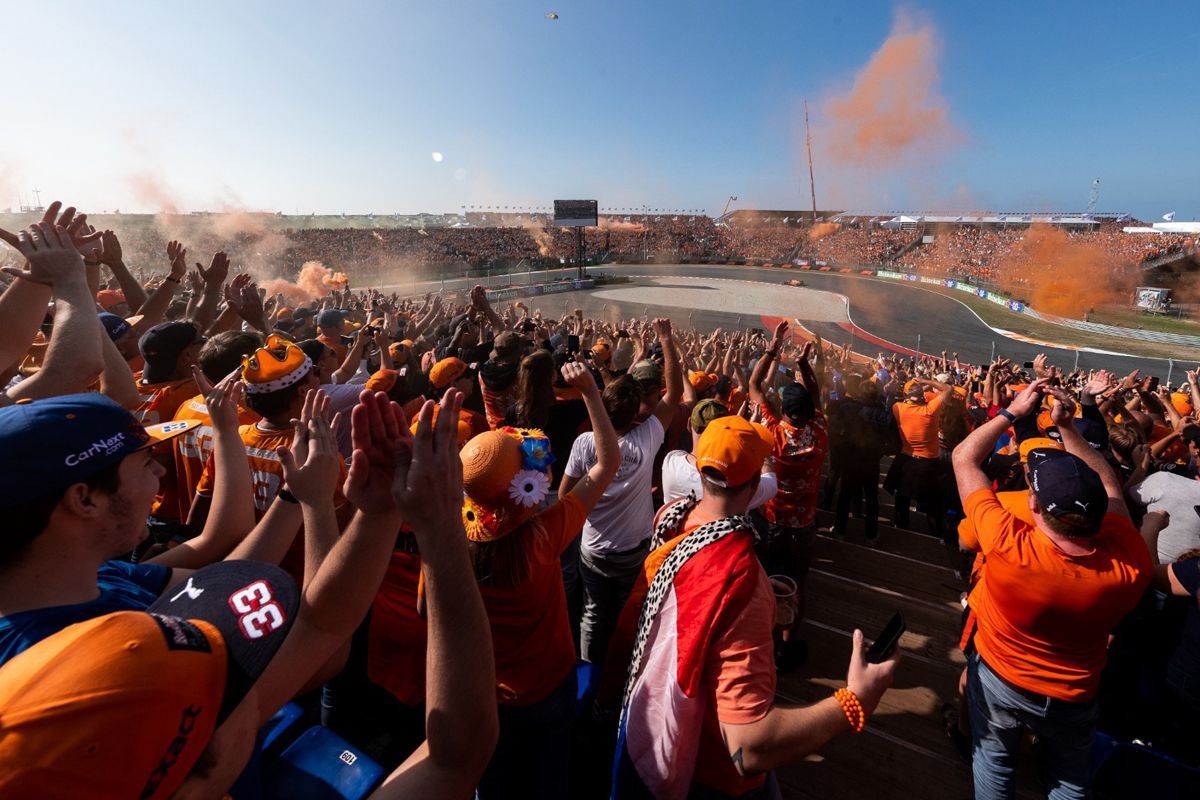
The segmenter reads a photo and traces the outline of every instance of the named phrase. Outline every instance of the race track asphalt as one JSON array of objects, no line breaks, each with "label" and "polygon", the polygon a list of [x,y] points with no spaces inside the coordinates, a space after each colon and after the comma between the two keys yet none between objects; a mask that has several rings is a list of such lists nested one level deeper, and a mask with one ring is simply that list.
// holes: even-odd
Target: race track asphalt
[{"label": "race track asphalt", "polygon": [[[1166,380],[1170,367],[1166,360],[1040,346],[1012,339],[989,328],[969,307],[954,298],[910,284],[840,274],[730,266],[646,264],[589,268],[590,275],[656,276],[713,279],[710,301],[673,304],[658,292],[646,294],[660,303],[612,304],[585,291],[546,296],[534,301],[548,313],[568,308],[582,307],[591,315],[598,313],[627,316],[657,315],[686,308],[690,324],[702,329],[739,326],[766,327],[746,313],[746,302],[730,302],[741,294],[734,280],[779,285],[792,278],[803,280],[807,288],[843,295],[848,301],[849,322],[814,321],[795,315],[807,328],[839,346],[850,342],[855,351],[866,355],[899,353],[908,355],[917,350],[926,354],[958,353],[964,363],[987,364],[994,352],[1021,364],[1046,351],[1051,363],[1070,371],[1076,364],[1083,369],[1105,368],[1124,374],[1136,369]],[[423,291],[443,285],[439,283],[406,284],[399,288]],[[461,289],[477,280],[445,280],[446,289]],[[1172,377],[1178,383],[1183,367],[1175,365]],[[778,312],[778,305],[773,302],[767,316]],[[508,277],[508,281],[524,282],[523,277]],[[741,314],[727,309],[735,305]]]}]

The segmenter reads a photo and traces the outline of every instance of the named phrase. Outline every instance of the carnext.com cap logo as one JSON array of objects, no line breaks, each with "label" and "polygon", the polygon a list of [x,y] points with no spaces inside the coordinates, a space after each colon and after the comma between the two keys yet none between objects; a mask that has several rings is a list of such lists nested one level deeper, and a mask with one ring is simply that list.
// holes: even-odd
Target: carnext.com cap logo
[{"label": "carnext.com cap logo", "polygon": [[93,442],[86,450],[68,455],[65,459],[65,465],[73,467],[95,456],[108,456],[118,451],[123,447],[126,437],[124,433],[118,433],[113,436]]}]

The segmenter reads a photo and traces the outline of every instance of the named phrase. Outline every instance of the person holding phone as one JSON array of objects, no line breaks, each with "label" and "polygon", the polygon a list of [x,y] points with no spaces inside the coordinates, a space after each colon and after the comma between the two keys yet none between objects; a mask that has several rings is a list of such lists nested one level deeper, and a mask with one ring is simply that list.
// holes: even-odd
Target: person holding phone
[{"label": "person holding phone", "polygon": [[[861,631],[854,631],[846,687],[811,705],[784,707],[777,704],[773,633],[776,606],[771,583],[754,552],[754,528],[746,515],[760,483],[762,464],[776,446],[772,434],[734,414],[710,421],[695,445],[695,457],[705,492],[699,500],[689,496],[663,507],[654,524],[653,549],[622,613],[597,698],[601,710],[621,703],[619,744],[614,771],[613,797],[778,797],[773,769],[799,761],[849,729],[860,733],[891,683],[900,655],[897,643],[905,623],[898,614],[868,652]],[[622,695],[618,682],[628,673]]]}]

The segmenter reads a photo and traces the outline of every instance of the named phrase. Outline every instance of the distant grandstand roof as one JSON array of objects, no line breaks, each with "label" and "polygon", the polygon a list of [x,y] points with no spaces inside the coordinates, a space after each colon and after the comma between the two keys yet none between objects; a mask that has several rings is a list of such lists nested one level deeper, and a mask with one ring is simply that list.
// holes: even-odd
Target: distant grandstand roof
[{"label": "distant grandstand roof", "polygon": [[[801,225],[812,220],[813,213],[811,209],[738,209],[725,215],[722,220],[744,225],[750,224]],[[846,212],[838,210],[817,210],[817,219],[828,220]]]}]

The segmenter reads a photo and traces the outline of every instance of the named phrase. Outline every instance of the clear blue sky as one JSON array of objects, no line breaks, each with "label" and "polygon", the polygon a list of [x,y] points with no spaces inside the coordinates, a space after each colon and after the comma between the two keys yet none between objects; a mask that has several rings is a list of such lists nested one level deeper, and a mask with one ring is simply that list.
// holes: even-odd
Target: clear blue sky
[{"label": "clear blue sky", "polygon": [[[743,206],[801,208],[809,205],[800,106],[805,96],[819,118],[825,99],[848,88],[891,30],[896,5],[888,3],[684,2],[474,0],[412,3],[246,2],[81,4],[69,1],[7,6],[0,82],[7,106],[0,132],[0,210],[32,187],[90,209],[158,210],[160,194],[185,210],[231,208],[329,213],[455,211],[464,205],[542,205],[557,197],[596,197],[603,206],[702,208],[718,214],[730,194]],[[1102,179],[1101,210],[1126,210],[1147,219],[1175,209],[1180,220],[1200,217],[1200,3],[1083,2],[1026,4],[927,2],[905,7],[939,34],[940,91],[959,136],[957,144],[910,158],[905,165],[847,172],[817,157],[818,205],[864,209],[1083,209],[1093,177]]]}]

